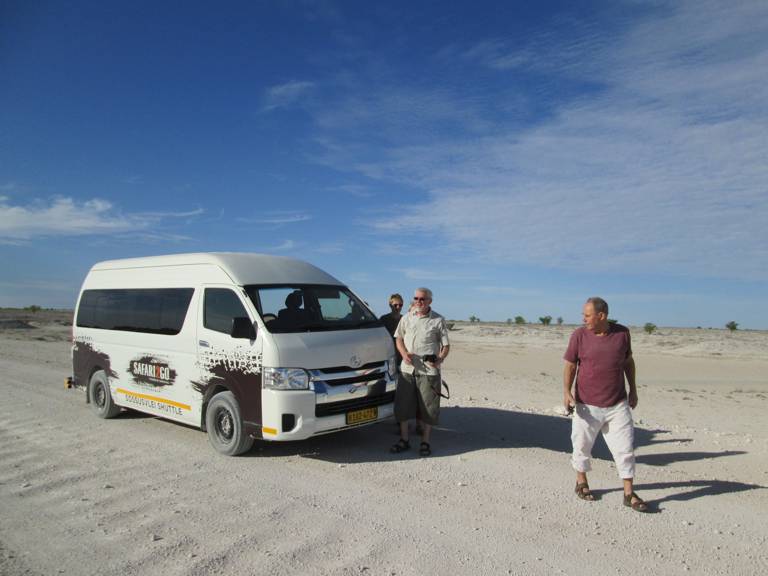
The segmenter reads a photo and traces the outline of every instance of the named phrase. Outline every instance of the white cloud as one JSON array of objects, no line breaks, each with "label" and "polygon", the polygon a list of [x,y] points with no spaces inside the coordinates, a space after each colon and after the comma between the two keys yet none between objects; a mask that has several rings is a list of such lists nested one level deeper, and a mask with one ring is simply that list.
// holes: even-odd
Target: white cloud
[{"label": "white cloud", "polygon": [[313,249],[314,253],[327,254],[339,254],[344,252],[345,248],[344,244],[340,242],[334,243],[328,243],[316,245]]},{"label": "white cloud", "polygon": [[205,210],[201,208],[183,212],[143,212],[135,214],[135,217],[140,218],[160,219],[167,218],[190,218],[204,214]]},{"label": "white cloud", "polygon": [[347,275],[350,284],[361,284],[374,282],[374,278],[372,277],[370,273],[364,272],[354,272]]},{"label": "white cloud", "polygon": [[266,212],[256,217],[250,218],[238,218],[238,221],[250,224],[262,224],[276,226],[303,222],[313,219],[310,214],[299,212]]},{"label": "white cloud", "polygon": [[267,89],[263,97],[264,103],[261,109],[265,113],[276,109],[289,107],[295,104],[314,87],[314,83],[306,81],[292,81],[282,84],[273,86]]},{"label": "white cloud", "polygon": [[30,280],[14,282],[4,281],[0,281],[0,287],[13,290],[18,292],[31,291],[60,292],[69,293],[78,288],[77,284],[62,282],[61,278],[52,279],[46,280]]},{"label": "white cloud", "polygon": [[280,244],[272,247],[266,248],[266,251],[271,252],[286,252],[295,249],[297,245],[296,242],[290,239],[287,239]]},{"label": "white cloud", "polygon": [[[594,268],[602,271],[678,273],[701,276],[766,280],[768,269],[760,264],[768,258],[768,164],[765,160],[768,138],[768,5],[763,2],[729,4],[699,1],[675,4],[627,23],[625,31],[610,36],[587,24],[576,38],[564,44],[550,33],[517,51],[495,39],[466,49],[464,57],[508,75],[523,67],[558,78],[580,79],[601,88],[579,98],[561,102],[546,120],[533,127],[499,126],[468,139],[467,133],[482,127],[474,113],[462,116],[453,111],[478,105],[452,93],[436,92],[430,107],[436,111],[422,120],[418,106],[405,115],[410,125],[382,149],[358,151],[359,143],[342,131],[347,146],[334,137],[342,110],[325,112],[320,119],[326,146],[322,162],[424,191],[427,199],[396,220],[389,216],[373,222],[383,233],[439,235],[457,247],[470,247],[488,260],[529,263],[558,268]],[[388,113],[397,116],[397,110],[383,108],[379,97],[367,101],[358,94],[359,110],[353,110],[353,119],[385,125]],[[467,121],[468,130],[423,141],[439,112]]]},{"label": "white cloud", "polygon": [[123,213],[109,202],[101,199],[93,199],[81,202],[67,197],[58,197],[48,200],[39,200],[24,206],[11,204],[8,198],[0,196],[0,241],[7,243],[21,243],[36,238],[44,237],[96,235],[113,235],[129,232],[149,232],[164,219],[174,217],[188,217],[202,213],[202,209],[181,213],[141,213],[127,214]]},{"label": "white cloud", "polygon": [[370,190],[367,186],[355,184],[345,184],[328,188],[328,190],[333,191],[337,190],[354,197],[361,198],[373,198],[376,194]]},{"label": "white cloud", "polygon": [[438,272],[424,268],[401,268],[394,271],[409,279],[420,281],[447,282],[472,280],[478,278],[473,275],[466,275],[443,271]]}]

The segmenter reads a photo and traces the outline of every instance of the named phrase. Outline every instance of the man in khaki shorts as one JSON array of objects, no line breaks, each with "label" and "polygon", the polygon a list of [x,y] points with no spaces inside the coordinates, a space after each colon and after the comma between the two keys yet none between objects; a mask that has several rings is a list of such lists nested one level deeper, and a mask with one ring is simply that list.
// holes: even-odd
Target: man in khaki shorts
[{"label": "man in khaki shorts", "polygon": [[422,431],[422,439],[419,452],[422,457],[431,455],[430,437],[432,426],[437,424],[439,419],[441,382],[440,367],[450,350],[447,327],[444,318],[431,309],[432,291],[423,287],[415,290],[412,308],[401,320],[395,333],[397,349],[402,357],[401,369],[395,399],[395,417],[400,426],[400,440],[390,448],[392,453],[399,453],[409,449],[409,419],[418,418]]}]

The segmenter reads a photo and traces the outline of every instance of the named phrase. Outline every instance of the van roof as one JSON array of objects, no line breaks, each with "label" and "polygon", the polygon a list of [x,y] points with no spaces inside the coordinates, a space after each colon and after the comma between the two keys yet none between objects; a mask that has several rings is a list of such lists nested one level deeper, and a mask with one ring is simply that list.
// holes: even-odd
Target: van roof
[{"label": "van roof", "polygon": [[282,284],[286,283],[307,284],[342,285],[339,280],[313,265],[300,260],[286,257],[252,253],[219,252],[209,253],[188,253],[104,261],[93,265],[92,270],[110,270],[207,264],[218,266],[228,274],[236,285],[259,284]]}]

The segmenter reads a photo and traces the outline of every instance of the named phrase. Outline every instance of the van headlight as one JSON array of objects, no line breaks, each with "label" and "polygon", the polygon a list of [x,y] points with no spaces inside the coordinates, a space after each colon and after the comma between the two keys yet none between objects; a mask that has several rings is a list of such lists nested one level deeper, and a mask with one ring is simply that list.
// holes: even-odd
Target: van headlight
[{"label": "van headlight", "polygon": [[392,380],[396,379],[397,375],[398,366],[397,365],[397,357],[394,355],[389,358],[387,366],[389,376]]},{"label": "van headlight", "polygon": [[267,389],[282,390],[305,390],[309,388],[309,375],[304,369],[296,368],[263,368],[262,378],[262,387]]}]

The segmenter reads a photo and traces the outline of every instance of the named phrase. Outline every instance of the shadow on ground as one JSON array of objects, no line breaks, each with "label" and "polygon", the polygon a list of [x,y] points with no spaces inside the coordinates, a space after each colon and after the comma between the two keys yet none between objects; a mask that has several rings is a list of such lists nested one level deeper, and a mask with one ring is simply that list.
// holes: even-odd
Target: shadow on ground
[{"label": "shadow on ground", "polygon": [[[670,490],[674,493],[651,500],[646,500],[648,507],[648,512],[653,513],[662,512],[664,508],[663,504],[669,502],[685,502],[699,498],[723,495],[755,490],[768,489],[764,486],[732,481],[712,480],[696,480],[669,482],[641,483],[634,486],[635,490],[641,494],[645,491],[661,491]],[[623,491],[621,487],[591,491],[599,498],[608,493]]]},{"label": "shadow on ground", "polygon": [[[487,449],[521,449],[535,448],[568,454],[571,450],[570,434],[571,420],[565,417],[489,408],[452,406],[441,410],[441,424],[432,434],[433,458],[465,454]],[[401,459],[418,458],[419,436],[411,435],[411,450],[398,454],[389,454],[389,447],[398,440],[396,424],[392,420],[371,426],[292,443],[258,443],[249,455],[262,457],[296,455],[339,463],[381,462]],[[642,454],[644,447],[673,443],[677,445],[689,443],[691,439],[674,437],[668,430],[636,428],[635,439],[639,463],[654,466],[665,466],[669,464],[744,454],[738,451],[718,452],[705,452],[675,451],[663,453]],[[600,436],[593,451],[594,459],[613,461],[608,449]]]}]

